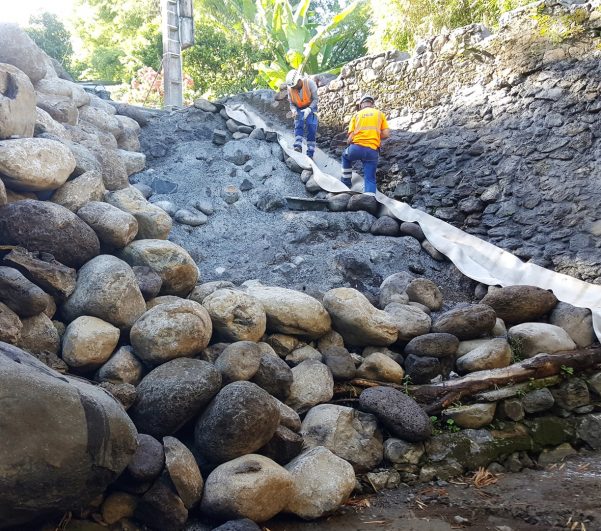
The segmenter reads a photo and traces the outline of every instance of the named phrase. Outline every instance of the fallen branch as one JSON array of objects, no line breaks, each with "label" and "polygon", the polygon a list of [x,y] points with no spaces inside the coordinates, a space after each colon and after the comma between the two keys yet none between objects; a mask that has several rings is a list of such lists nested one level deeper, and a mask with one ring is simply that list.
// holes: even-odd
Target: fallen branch
[{"label": "fallen branch", "polygon": [[424,409],[429,414],[436,414],[454,403],[479,392],[499,386],[510,385],[530,380],[531,378],[538,379],[560,374],[563,367],[579,370],[589,369],[601,365],[601,347],[570,351],[565,351],[550,355],[544,353],[504,368],[473,372],[461,378],[451,380],[437,384],[415,386],[412,390],[413,397],[421,404],[428,404]]}]

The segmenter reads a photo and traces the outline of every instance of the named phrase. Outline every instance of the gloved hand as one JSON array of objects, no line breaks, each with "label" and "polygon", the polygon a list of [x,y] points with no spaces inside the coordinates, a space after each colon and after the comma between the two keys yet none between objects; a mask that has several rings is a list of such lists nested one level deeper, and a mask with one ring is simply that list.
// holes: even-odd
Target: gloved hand
[{"label": "gloved hand", "polygon": [[310,108],[306,108],[301,111],[304,119],[307,119],[308,117],[311,113],[312,112]]},{"label": "gloved hand", "polygon": [[297,111],[290,111],[290,114],[291,118],[296,119],[297,115],[298,115]]}]

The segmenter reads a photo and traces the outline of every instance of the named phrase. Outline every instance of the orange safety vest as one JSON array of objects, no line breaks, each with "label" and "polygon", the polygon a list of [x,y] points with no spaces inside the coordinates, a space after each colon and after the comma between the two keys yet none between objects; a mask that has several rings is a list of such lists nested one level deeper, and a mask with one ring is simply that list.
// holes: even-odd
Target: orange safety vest
[{"label": "orange safety vest", "polygon": [[[288,89],[290,99],[293,104],[300,109],[303,109],[309,106],[312,102],[311,92],[309,87],[309,83],[308,79],[302,80],[302,85],[301,89],[291,88]],[[302,97],[300,92],[302,89]]]}]

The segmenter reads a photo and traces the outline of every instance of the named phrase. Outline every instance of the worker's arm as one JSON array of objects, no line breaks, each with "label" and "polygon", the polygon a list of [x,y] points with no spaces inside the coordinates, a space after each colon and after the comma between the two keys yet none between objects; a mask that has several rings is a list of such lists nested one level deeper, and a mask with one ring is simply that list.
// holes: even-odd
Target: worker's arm
[{"label": "worker's arm", "polygon": [[310,106],[309,106],[312,111],[312,112],[317,113],[318,111],[318,88],[316,83],[311,79],[309,79],[309,87],[311,94],[311,101],[312,99]]},{"label": "worker's arm", "polygon": [[388,128],[381,130],[381,139],[386,139],[390,137],[390,129]]}]

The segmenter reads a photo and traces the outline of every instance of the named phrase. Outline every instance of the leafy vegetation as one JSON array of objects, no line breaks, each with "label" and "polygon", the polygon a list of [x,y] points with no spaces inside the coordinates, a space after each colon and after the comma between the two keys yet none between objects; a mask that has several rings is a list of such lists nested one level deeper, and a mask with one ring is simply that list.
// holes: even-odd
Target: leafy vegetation
[{"label": "leafy vegetation", "polygon": [[372,29],[368,42],[369,53],[374,53],[393,49],[404,50],[411,50],[420,39],[438,34],[444,29],[448,30],[474,23],[480,23],[490,28],[496,27],[501,14],[531,2],[528,0],[371,0],[373,14],[372,21]]},{"label": "leafy vegetation", "polygon": [[54,14],[45,12],[39,15],[30,17],[28,26],[24,29],[35,43],[51,57],[60,62],[65,69],[70,70],[73,57],[73,50],[70,33],[61,20]]},{"label": "leafy vegetation", "polygon": [[[278,88],[290,68],[300,68],[307,74],[337,73],[342,65],[369,52],[378,52],[391,49],[410,50],[419,39],[450,29],[472,23],[481,23],[494,28],[503,12],[525,4],[526,0],[194,0],[196,45],[183,52],[184,70],[192,81],[189,92],[197,96],[219,97],[266,86]],[[43,49],[79,78],[127,84],[130,98],[142,97],[142,86],[149,85],[156,94],[156,103],[160,105],[160,93],[149,79],[161,70],[162,48],[160,0],[77,0],[80,16],[73,24],[73,32],[81,46],[74,55],[68,30],[56,16],[48,13],[32,18],[27,31]],[[579,12],[556,20],[539,8],[531,13],[542,35],[558,42],[577,35],[582,28]],[[514,360],[520,359],[519,348],[514,348]]]}]

